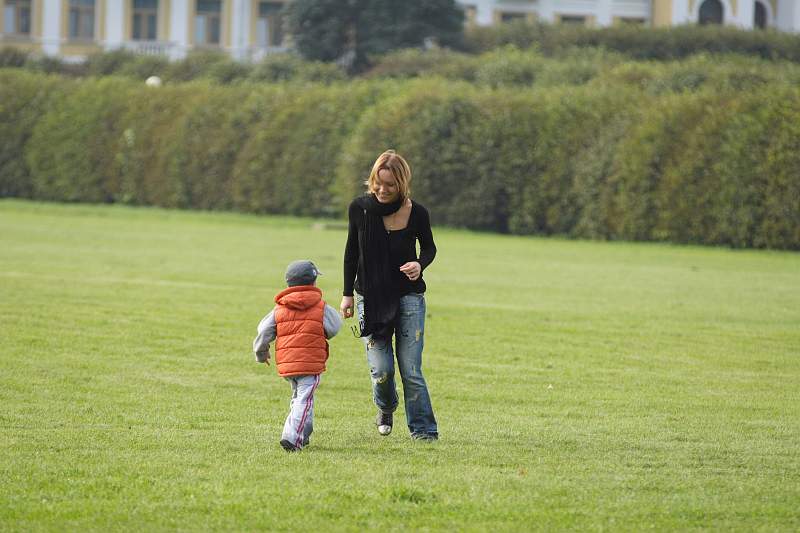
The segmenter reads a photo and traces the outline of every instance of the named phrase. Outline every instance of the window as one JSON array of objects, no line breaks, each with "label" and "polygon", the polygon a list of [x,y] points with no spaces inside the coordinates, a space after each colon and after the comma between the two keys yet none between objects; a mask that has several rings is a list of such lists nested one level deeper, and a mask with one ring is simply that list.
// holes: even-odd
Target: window
[{"label": "window", "polygon": [[714,24],[723,24],[723,4],[718,0],[705,0],[700,7],[699,12],[699,22],[701,25]]},{"label": "window", "polygon": [[283,45],[283,23],[281,11],[283,7],[283,3],[277,2],[260,2],[257,23],[257,46],[264,47],[270,46],[275,47]]},{"label": "window", "polygon": [[133,40],[156,40],[157,36],[158,0],[133,0]]},{"label": "window", "polygon": [[566,15],[562,15],[559,20],[563,24],[567,24],[578,25],[582,26],[586,24],[586,17],[582,16]]},{"label": "window", "polygon": [[3,11],[4,19],[4,33],[8,35],[20,35],[29,36],[31,31],[31,0],[6,0]]},{"label": "window", "polygon": [[767,26],[767,12],[765,7],[763,3],[757,1],[755,4],[754,19],[754,27],[760,29],[765,29]]},{"label": "window", "polygon": [[92,40],[94,37],[94,27],[95,13],[94,0],[70,0],[69,5],[69,39],[85,39]]},{"label": "window", "polygon": [[500,12],[500,22],[504,23],[511,22],[519,20],[525,20],[526,16],[524,13],[512,12]]},{"label": "window", "polygon": [[623,25],[636,26],[642,26],[646,24],[646,19],[642,18],[634,17],[619,17],[619,23]]},{"label": "window", "polygon": [[195,22],[195,44],[200,45],[219,45],[221,42],[221,0],[197,0]]}]

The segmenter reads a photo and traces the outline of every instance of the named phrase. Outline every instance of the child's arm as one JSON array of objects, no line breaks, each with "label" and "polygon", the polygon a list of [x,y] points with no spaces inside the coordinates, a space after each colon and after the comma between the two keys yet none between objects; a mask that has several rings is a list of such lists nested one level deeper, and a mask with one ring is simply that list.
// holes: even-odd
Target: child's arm
[{"label": "child's arm", "polygon": [[323,324],[325,335],[329,339],[335,336],[339,331],[342,325],[342,320],[338,311],[337,311],[332,307],[330,305],[326,304],[324,309]]},{"label": "child's arm", "polygon": [[260,321],[257,329],[258,333],[253,342],[253,349],[257,362],[269,364],[270,355],[269,348],[270,343],[274,341],[276,337],[277,328],[274,316],[274,309]]}]

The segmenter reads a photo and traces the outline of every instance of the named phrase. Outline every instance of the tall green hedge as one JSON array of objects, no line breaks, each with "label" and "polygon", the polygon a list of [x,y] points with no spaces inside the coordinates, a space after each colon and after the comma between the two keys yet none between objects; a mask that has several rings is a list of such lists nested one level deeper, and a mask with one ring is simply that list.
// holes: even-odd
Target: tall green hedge
[{"label": "tall green hedge", "polygon": [[102,80],[79,84],[72,90],[68,87],[63,94],[57,96],[50,108],[37,122],[25,151],[31,171],[33,197],[51,200],[98,202],[113,202],[119,198],[120,177],[115,168],[115,156],[119,149],[124,128],[121,118],[128,109],[132,87],[130,82],[112,79]]},{"label": "tall green hedge", "polygon": [[628,25],[596,28],[573,25],[552,25],[544,23],[527,24],[521,20],[510,23],[486,27],[472,28],[465,37],[465,49],[473,53],[478,53],[511,44],[521,48],[535,47],[549,55],[570,47],[599,47],[620,52],[633,59],[665,60],[683,58],[700,52],[745,54],[768,59],[784,59],[800,63],[800,37],[789,32],[745,30],[729,26],[705,25],[687,25],[663,28]]},{"label": "tall green hedge", "polygon": [[56,78],[9,70],[0,70],[0,197],[29,197],[33,195],[29,163],[23,155],[36,125],[50,110],[55,96],[60,88],[61,92],[67,92],[73,85],[69,82]]},{"label": "tall green hedge", "polygon": [[745,91],[730,85],[660,92],[647,83],[613,82],[615,78],[637,79],[619,70],[590,83],[523,90],[515,86],[488,87],[443,78],[327,84],[289,83],[222,86],[205,81],[151,88],[119,78],[66,80],[16,71],[0,71],[1,90],[2,194],[61,201],[105,202],[319,216],[343,216],[349,201],[358,194],[378,153],[390,147],[407,156],[413,170],[412,195],[430,209],[434,224],[519,234],[562,235],[585,238],[647,240],[800,250],[800,90],[788,83],[756,84]]},{"label": "tall green hedge", "polygon": [[357,83],[348,85],[320,86],[302,86],[282,89],[270,104],[270,110],[261,114],[260,119],[253,123],[248,138],[244,140],[241,156],[233,170],[237,188],[235,197],[237,208],[258,212],[332,216],[338,213],[338,206],[333,197],[333,186],[335,172],[344,142],[363,111],[384,95],[384,84]]}]

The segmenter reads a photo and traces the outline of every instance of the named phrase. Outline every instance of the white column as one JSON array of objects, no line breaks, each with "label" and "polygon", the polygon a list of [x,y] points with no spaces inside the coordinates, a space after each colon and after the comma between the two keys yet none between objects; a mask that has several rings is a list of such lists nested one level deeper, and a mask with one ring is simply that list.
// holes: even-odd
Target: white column
[{"label": "white column", "polygon": [[[673,25],[681,25],[696,21],[692,20],[689,10],[688,0],[674,0],[673,4],[672,21]],[[695,0],[699,2],[703,0]]]},{"label": "white column", "polygon": [[493,12],[494,2],[490,0],[481,0],[473,3],[476,9],[476,25],[485,26],[493,24]]},{"label": "white column", "polygon": [[737,4],[737,12],[735,18],[735,24],[743,28],[750,29],[754,27],[755,0],[740,0]]},{"label": "white column", "polygon": [[791,20],[794,14],[793,6],[794,0],[778,0],[777,7],[774,15],[775,17],[775,23],[778,29],[782,31],[791,31],[792,27]]},{"label": "white column", "polygon": [[800,32],[800,6],[796,5],[796,0],[779,0],[778,7],[778,12],[776,18],[778,27],[783,31]]},{"label": "white column", "polygon": [[189,5],[187,0],[172,0],[170,15],[170,39],[173,46],[170,48],[170,59],[175,60],[184,58],[188,50],[188,15]]},{"label": "white column", "polygon": [[250,5],[248,0],[233,0],[232,9],[231,46],[231,54],[233,58],[242,61],[247,59],[247,54],[249,19],[249,7]]},{"label": "white column", "polygon": [[124,43],[124,0],[107,0],[106,7],[106,29],[105,34],[106,38],[105,45],[106,50],[121,48]]},{"label": "white column", "polygon": [[43,0],[42,5],[43,10],[42,45],[43,52],[48,55],[58,55],[62,38],[61,33],[61,0]]},{"label": "white column", "polygon": [[552,23],[554,22],[555,15],[554,14],[554,0],[540,0],[539,5],[539,17],[543,22]]},{"label": "white column", "polygon": [[597,25],[601,27],[606,27],[612,24],[612,12],[611,0],[597,0],[597,10],[596,14],[597,20]]}]

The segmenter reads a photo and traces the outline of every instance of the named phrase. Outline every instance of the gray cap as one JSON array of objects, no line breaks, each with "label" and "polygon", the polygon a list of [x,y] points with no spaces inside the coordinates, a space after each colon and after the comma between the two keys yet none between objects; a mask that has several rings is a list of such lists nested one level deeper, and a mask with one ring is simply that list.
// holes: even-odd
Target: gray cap
[{"label": "gray cap", "polygon": [[311,285],[316,281],[317,276],[322,274],[314,264],[314,263],[308,260],[299,260],[291,263],[287,268],[285,278],[288,286]]}]

